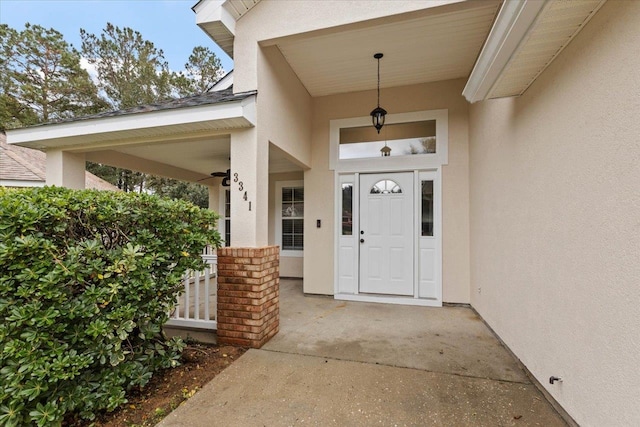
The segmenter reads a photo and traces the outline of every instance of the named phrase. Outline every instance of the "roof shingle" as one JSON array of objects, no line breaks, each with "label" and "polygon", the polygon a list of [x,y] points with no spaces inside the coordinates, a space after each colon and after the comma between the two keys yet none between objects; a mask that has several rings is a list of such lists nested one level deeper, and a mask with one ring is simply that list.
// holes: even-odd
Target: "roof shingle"
[{"label": "roof shingle", "polygon": [[214,91],[188,97],[167,100],[162,102],[151,104],[142,105],[124,109],[104,112],[86,116],[72,118],[43,124],[67,123],[93,119],[122,116],[150,112],[168,110],[182,108],[216,104],[228,102],[240,101],[256,94],[258,91],[252,91],[234,94],[232,86],[230,88],[219,91]]}]

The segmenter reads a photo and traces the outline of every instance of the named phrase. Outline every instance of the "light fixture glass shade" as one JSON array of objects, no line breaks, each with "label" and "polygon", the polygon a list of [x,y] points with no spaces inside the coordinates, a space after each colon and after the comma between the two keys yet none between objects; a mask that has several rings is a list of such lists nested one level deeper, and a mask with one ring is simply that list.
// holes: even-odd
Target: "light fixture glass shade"
[{"label": "light fixture glass shade", "polygon": [[381,129],[384,125],[385,121],[385,117],[387,113],[387,111],[382,108],[378,106],[370,113],[372,120],[373,125],[376,129],[378,134],[379,134]]}]

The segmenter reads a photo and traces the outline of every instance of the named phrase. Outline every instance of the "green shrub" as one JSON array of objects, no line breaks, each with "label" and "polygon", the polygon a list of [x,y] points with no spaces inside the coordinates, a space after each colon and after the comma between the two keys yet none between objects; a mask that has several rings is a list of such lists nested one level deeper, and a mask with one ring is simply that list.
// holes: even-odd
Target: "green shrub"
[{"label": "green shrub", "polygon": [[181,288],[180,281],[186,269],[200,269],[203,265],[200,254],[206,244],[219,246],[220,238],[215,228],[216,215],[185,202],[163,199],[148,195],[45,187],[36,189],[10,190],[0,188],[0,320],[0,425],[8,426],[36,424],[40,426],[59,425],[68,413],[92,420],[98,410],[112,410],[124,402],[126,389],[146,384],[155,370],[177,365],[182,347],[181,340],[167,340],[160,330],[175,304]]}]

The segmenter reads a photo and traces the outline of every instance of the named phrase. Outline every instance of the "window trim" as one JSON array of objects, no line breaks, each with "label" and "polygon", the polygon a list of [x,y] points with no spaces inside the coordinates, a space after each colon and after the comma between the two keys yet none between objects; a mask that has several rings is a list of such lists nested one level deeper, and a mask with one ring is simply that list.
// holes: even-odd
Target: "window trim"
[{"label": "window trim", "polygon": [[220,217],[217,222],[218,227],[218,231],[221,235],[221,239],[222,247],[226,247],[226,219],[229,219],[231,228],[231,216],[225,217],[225,204],[226,191],[230,191],[230,188],[219,185],[219,189],[218,194],[219,205],[218,210]]},{"label": "window trim", "polygon": [[[304,257],[304,250],[286,250],[282,249],[282,189],[292,187],[301,187],[304,189],[304,180],[296,180],[294,181],[276,181],[275,184],[275,228],[275,242],[280,248],[280,255],[283,257]],[[304,214],[302,218],[304,222]],[[304,230],[303,235],[304,237]]]}]

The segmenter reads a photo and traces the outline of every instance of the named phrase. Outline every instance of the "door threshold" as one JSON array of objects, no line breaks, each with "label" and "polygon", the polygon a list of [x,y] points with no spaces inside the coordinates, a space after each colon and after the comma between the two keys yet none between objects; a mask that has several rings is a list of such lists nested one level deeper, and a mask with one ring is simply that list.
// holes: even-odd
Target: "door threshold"
[{"label": "door threshold", "polygon": [[365,302],[381,303],[390,304],[435,307],[442,307],[442,301],[431,299],[423,299],[406,296],[381,295],[377,294],[343,294],[339,293],[334,295],[334,299],[339,300]]}]

